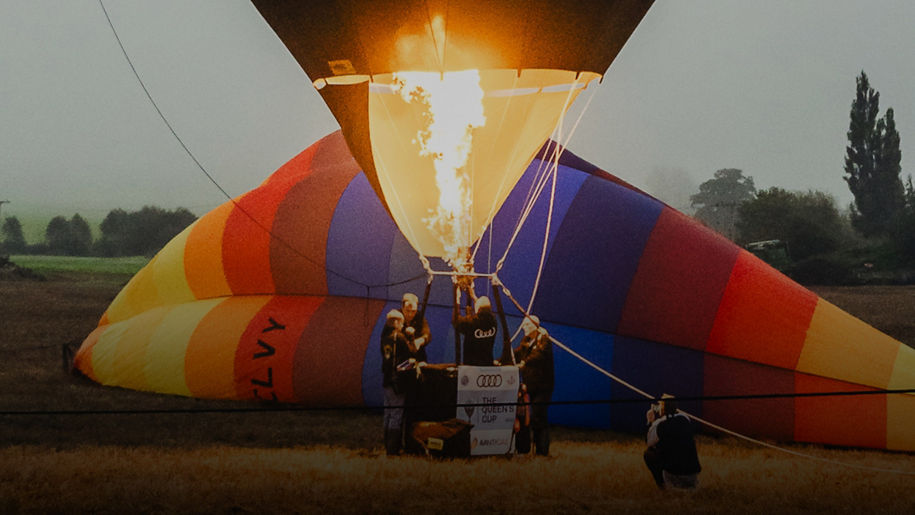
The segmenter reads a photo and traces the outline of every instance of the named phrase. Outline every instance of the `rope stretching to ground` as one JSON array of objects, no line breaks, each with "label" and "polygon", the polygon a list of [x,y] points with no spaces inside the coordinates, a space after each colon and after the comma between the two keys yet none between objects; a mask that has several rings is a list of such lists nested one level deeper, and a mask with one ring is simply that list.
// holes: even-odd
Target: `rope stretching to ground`
[{"label": "rope stretching to ground", "polygon": [[[257,219],[226,191],[204,167],[183,141],[159,107],[146,86],[125,48],[104,4],[103,0],[99,0],[100,6],[116,40],[118,45],[128,64],[146,96],[163,122],[185,152],[196,166],[233,205],[256,225],[272,238],[301,258],[318,267],[323,267],[325,271],[339,278],[370,289],[400,285],[422,278],[428,274],[421,274],[407,279],[381,284],[370,285],[329,268],[324,263],[320,263],[302,252],[297,248],[274,233],[271,228],[266,226]],[[422,255],[420,259],[424,267],[428,270],[428,263]]]},{"label": "rope stretching to ground", "polygon": [[[789,454],[817,461],[864,470],[879,472],[885,472],[906,475],[915,475],[915,471],[908,471],[860,465],[821,457],[781,447],[728,429],[685,411],[677,410],[690,418],[709,427],[738,438],[762,446]],[[550,341],[562,349],[600,373],[648,399],[654,400],[658,399],[628,382],[597,365],[550,335]],[[503,291],[521,313],[528,317],[529,315],[507,289],[503,287]]]}]

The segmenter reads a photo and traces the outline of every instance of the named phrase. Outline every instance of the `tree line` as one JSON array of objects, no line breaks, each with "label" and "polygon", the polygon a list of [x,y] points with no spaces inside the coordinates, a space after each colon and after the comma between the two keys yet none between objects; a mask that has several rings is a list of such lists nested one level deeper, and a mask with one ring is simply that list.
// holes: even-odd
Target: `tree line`
[{"label": "tree line", "polygon": [[856,80],[856,95],[851,107],[843,178],[855,200],[841,213],[832,196],[819,191],[789,191],[777,187],[756,191],[753,179],[738,169],[722,169],[715,172],[713,178],[701,184],[698,192],[690,197],[696,218],[737,243],[755,249],[763,248],[762,241],[783,251],[779,253],[757,254],[800,281],[814,283],[853,283],[878,272],[903,282],[915,282],[915,192],[911,174],[903,181],[901,163],[900,136],[896,128],[893,108],[888,108],[883,116],[879,116],[879,94],[870,85],[867,75],[862,71]]},{"label": "tree line", "polygon": [[78,213],[69,218],[57,216],[51,219],[46,228],[43,242],[28,244],[25,239],[20,221],[14,216],[5,218],[2,227],[3,240],[0,246],[0,254],[39,254],[81,256],[102,256],[107,257],[145,255],[151,256],[157,252],[176,235],[196,220],[196,216],[185,208],[167,210],[154,206],[146,206],[139,210],[129,212],[119,208],[110,211],[100,225],[100,236],[95,240],[88,222]]},{"label": "tree line", "polygon": [[[852,282],[860,269],[893,270],[915,269],[915,193],[911,173],[904,182],[902,176],[900,142],[892,107],[880,117],[879,94],[871,86],[864,71],[856,79],[856,94],[851,106],[843,177],[855,199],[846,211],[840,211],[831,195],[818,191],[789,191],[776,187],[757,191],[753,178],[734,168],[720,169],[690,197],[696,218],[743,246],[761,242],[778,242],[783,252],[760,256],[801,282]],[[18,253],[109,256],[152,255],[197,218],[189,210],[180,208],[170,211],[148,206],[138,211],[111,210],[100,225],[101,237],[94,241],[87,222],[77,213],[69,219],[59,215],[49,222],[43,242],[33,245],[26,244],[18,218],[9,217],[4,220],[1,253]]]}]

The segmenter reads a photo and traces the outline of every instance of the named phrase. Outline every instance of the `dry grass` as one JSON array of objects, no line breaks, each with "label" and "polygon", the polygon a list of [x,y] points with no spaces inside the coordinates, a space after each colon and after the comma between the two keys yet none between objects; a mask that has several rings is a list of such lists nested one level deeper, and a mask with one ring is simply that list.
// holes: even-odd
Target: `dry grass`
[{"label": "dry grass", "polygon": [[[711,513],[752,512],[915,513],[915,476],[864,471],[803,459],[729,439],[700,438],[700,454],[704,468],[700,491],[659,496],[640,458],[643,447],[640,437],[600,431],[555,427],[551,458],[489,458],[443,461],[412,457],[386,458],[381,449],[380,413],[364,411],[298,412],[44,416],[0,415],[0,513],[94,512],[111,513],[340,512],[344,513],[433,511],[448,513],[475,511],[508,513],[551,512],[643,512]],[[127,275],[71,272],[40,283],[0,282],[0,410],[80,409],[210,409],[240,405],[105,388],[61,373],[59,344],[88,333]],[[915,342],[915,290],[910,287],[819,288],[817,293],[911,345]],[[799,450],[843,462],[915,472],[915,461],[910,454],[795,446]]]},{"label": "dry grass", "polygon": [[[658,494],[641,461],[642,444],[634,439],[627,442],[589,442],[557,441],[551,458],[486,458],[446,461],[410,457],[386,458],[378,445],[369,449],[349,449],[337,446],[295,446],[284,448],[246,448],[226,445],[177,450],[155,446],[90,446],[58,452],[41,446],[16,446],[0,449],[0,511],[150,512],[155,513],[193,512],[344,513],[437,511],[445,514],[475,511],[508,513],[579,512],[776,513],[780,512],[857,513],[915,513],[912,477],[826,466],[772,451],[748,448],[731,441],[701,440],[700,447],[704,468],[698,492]],[[914,470],[910,456],[899,454],[811,449],[812,453],[848,462]]]}]

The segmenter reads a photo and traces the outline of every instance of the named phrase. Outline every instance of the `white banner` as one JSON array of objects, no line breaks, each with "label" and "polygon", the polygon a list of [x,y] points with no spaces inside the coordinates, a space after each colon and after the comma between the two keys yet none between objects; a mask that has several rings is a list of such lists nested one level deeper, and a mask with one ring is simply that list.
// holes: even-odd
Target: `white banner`
[{"label": "white banner", "polygon": [[[511,450],[513,428],[516,415],[516,406],[519,383],[519,372],[516,366],[494,366],[488,367],[460,366],[458,370],[457,401],[458,405],[455,417],[474,424],[470,434],[471,442],[471,455],[483,455],[506,454]],[[479,404],[495,404],[489,406]],[[463,406],[468,404],[476,406]]]}]

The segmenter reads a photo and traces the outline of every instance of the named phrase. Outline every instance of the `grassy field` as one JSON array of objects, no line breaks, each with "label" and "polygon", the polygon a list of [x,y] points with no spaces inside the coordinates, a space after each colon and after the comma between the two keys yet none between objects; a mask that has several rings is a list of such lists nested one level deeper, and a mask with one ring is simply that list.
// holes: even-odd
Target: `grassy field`
[{"label": "grassy field", "polygon": [[63,256],[27,255],[12,255],[9,260],[19,266],[28,268],[38,273],[55,275],[77,272],[85,278],[103,275],[125,276],[130,277],[142,268],[151,259],[144,256],[136,256],[113,258]]},{"label": "grassy field", "polygon": [[[699,449],[704,470],[698,492],[658,494],[641,460],[642,438],[605,431],[555,427],[551,458],[491,458],[445,461],[411,457],[386,458],[382,449],[380,412],[359,410],[238,412],[229,410],[257,405],[199,400],[102,387],[62,372],[60,344],[87,335],[133,269],[125,263],[98,260],[56,268],[47,262],[47,282],[0,281],[0,412],[0,476],[0,513],[94,512],[99,513],[289,513],[336,512],[343,513],[436,511],[444,513],[487,512],[753,513],[768,512],[813,513],[915,513],[915,476],[861,470],[809,460],[727,438],[700,436]],[[864,288],[815,288],[818,294],[911,345],[915,343],[915,287],[868,287]],[[790,449],[832,460],[865,466],[915,471],[915,456],[910,454],[791,445]],[[93,410],[100,413],[80,415],[21,415],[11,411]],[[111,412],[136,409],[171,410],[167,413],[126,415]],[[211,410],[200,414],[179,410]]]}]

